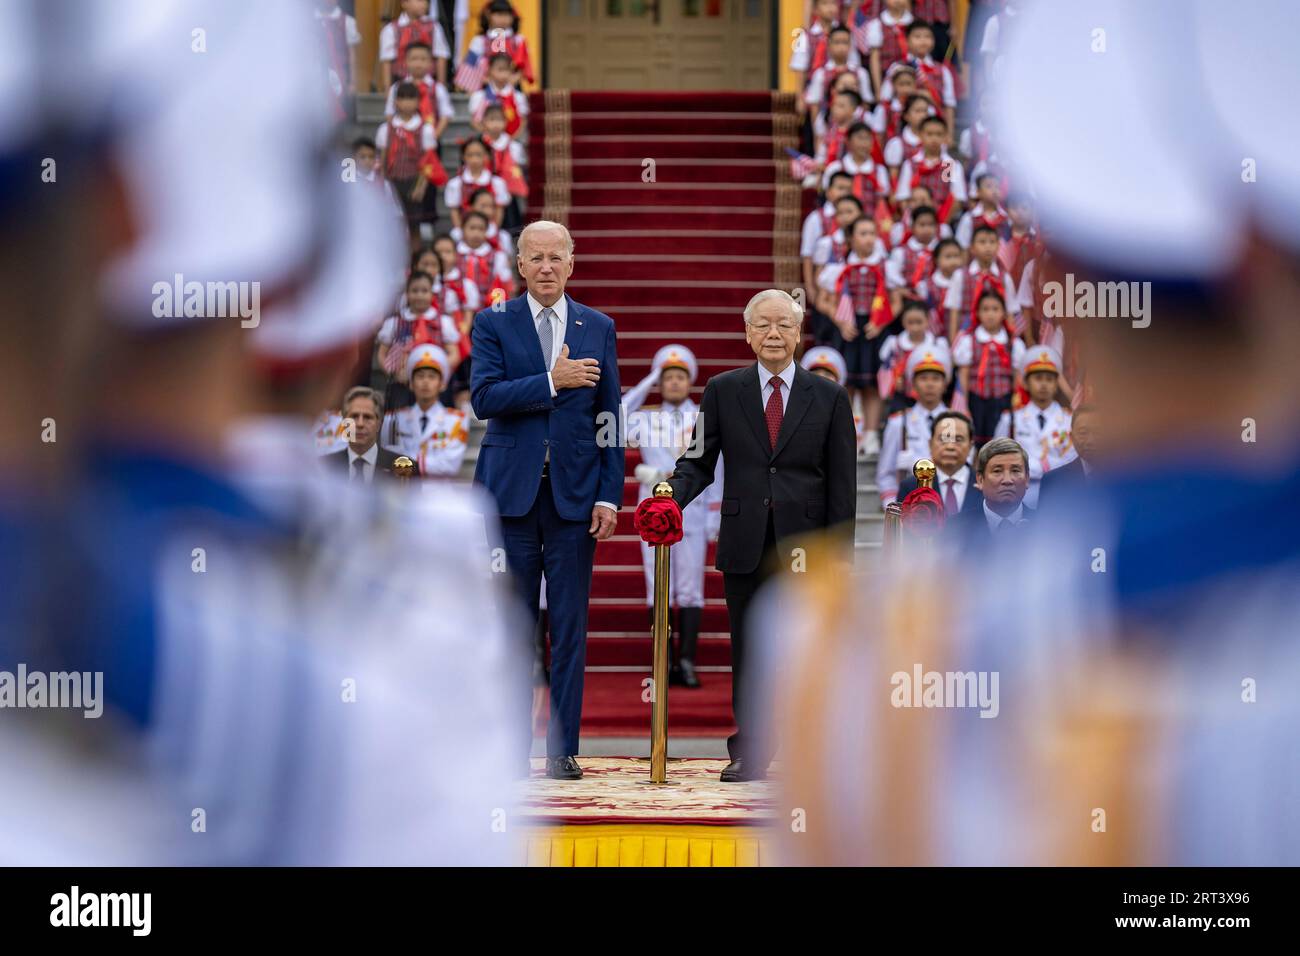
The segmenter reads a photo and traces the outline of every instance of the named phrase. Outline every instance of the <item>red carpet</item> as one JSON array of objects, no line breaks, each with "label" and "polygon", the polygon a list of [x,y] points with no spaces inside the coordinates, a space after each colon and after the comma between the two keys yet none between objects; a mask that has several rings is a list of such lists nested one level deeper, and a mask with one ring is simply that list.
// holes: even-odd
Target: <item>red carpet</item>
[{"label": "red carpet", "polygon": [[[649,738],[650,704],[641,700],[642,682],[649,674],[625,672],[601,672],[588,669],[585,679],[582,736],[587,737],[612,736]],[[670,737],[727,737],[735,730],[731,717],[731,677],[729,673],[707,672],[700,675],[702,685],[699,689],[670,688],[668,715]],[[540,716],[535,732],[544,739],[547,717]],[[725,639],[720,650],[725,654]]]},{"label": "red carpet", "polygon": [[[567,289],[577,300],[612,315],[618,329],[621,383],[626,389],[646,375],[655,350],[676,339],[694,350],[701,370],[694,391],[697,398],[710,375],[753,361],[742,331],[742,308],[754,293],[766,287],[792,288],[799,282],[798,235],[804,197],[790,178],[785,147],[798,144],[792,94],[724,92],[577,92],[550,90],[530,96],[530,216],[565,222],[575,238],[577,265]],[[650,669],[651,653],[640,548],[629,509],[620,514],[616,537],[597,546],[589,619],[588,670],[582,729],[588,735],[633,735],[649,732],[649,705],[642,702],[640,682]],[[668,711],[671,734],[724,736],[732,732],[729,673],[705,672],[701,690],[673,690]],[[698,665],[729,666],[728,624],[720,574],[712,570],[714,548],[710,547]],[[623,504],[634,507],[639,487],[631,477],[639,457],[629,450]],[[644,668],[644,673],[590,670],[612,666]]]}]

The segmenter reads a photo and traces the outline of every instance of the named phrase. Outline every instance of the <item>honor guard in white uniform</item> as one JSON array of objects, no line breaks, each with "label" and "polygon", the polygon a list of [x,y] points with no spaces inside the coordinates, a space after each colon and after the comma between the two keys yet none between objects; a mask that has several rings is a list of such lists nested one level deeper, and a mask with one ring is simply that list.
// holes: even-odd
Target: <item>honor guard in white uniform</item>
[{"label": "honor guard in white uniform", "polygon": [[[760,652],[782,678],[782,812],[796,807],[822,825],[786,839],[784,864],[1294,866],[1300,862],[1300,763],[1297,759],[1300,602],[1294,583],[1300,570],[1300,385],[1282,356],[1300,353],[1294,305],[1300,290],[1300,136],[1271,119],[1288,111],[1300,10],[1285,1],[1253,5],[1251,22],[1237,22],[1208,0],[1097,0],[1089,5],[1033,4],[1018,15],[990,95],[1005,154],[1037,197],[1054,244],[1078,282],[1146,281],[1149,298],[1131,314],[1082,323],[1096,411],[1110,425],[1088,475],[1034,521],[1019,542],[977,565],[956,566],[922,549],[849,587],[830,573],[791,575],[786,591],[756,611],[768,634]],[[1145,38],[1133,47],[1111,42],[1100,70],[1096,50],[1072,42],[1099,22],[1107,35]],[[1071,110],[1071,137],[1043,135],[1063,109]],[[1081,177],[1107,186],[1081,192]],[[1124,96],[1136,82],[1151,95]],[[1256,402],[1241,400],[1247,379]]]},{"label": "honor guard in white uniform", "polygon": [[[363,495],[314,467],[311,416],[336,389],[348,353],[396,290],[405,258],[402,237],[374,189],[343,183],[322,148],[331,133],[317,46],[296,4],[272,5],[250,19],[244,10],[218,2],[153,3],[146,12],[92,0],[50,34],[92,65],[90,89],[114,105],[110,146],[124,159],[126,206],[139,213],[134,240],[101,286],[104,348],[132,360],[104,370],[112,413],[138,412],[137,433],[119,444],[107,435],[80,475],[58,538],[69,562],[57,572],[79,601],[54,609],[71,641],[57,652],[67,669],[103,673],[103,737],[68,760],[64,734],[45,733],[30,766],[5,763],[11,798],[0,804],[0,858],[18,848],[18,862],[196,864],[494,864],[519,860],[506,828],[526,723],[525,688],[512,682],[510,598],[491,570],[484,517],[462,496]],[[261,287],[264,314],[248,316],[165,314],[152,277],[178,275],[195,281],[238,275]],[[188,34],[202,22],[211,46],[201,58],[165,38]],[[148,409],[175,393],[189,398],[184,417]],[[234,146],[273,138],[279,147],[271,158]],[[96,839],[83,845],[68,838],[69,819]],[[87,232],[104,229],[87,207]],[[223,413],[258,409],[243,421]],[[119,388],[133,374],[139,389]]]},{"label": "honor guard in white uniform", "polygon": [[[650,374],[622,397],[629,446],[639,448],[642,461],[634,471],[640,485],[638,501],[653,496],[654,485],[672,475],[677,460],[690,446],[699,408],[688,392],[697,375],[697,360],[691,351],[682,344],[671,344],[659,349],[652,360]],[[723,464],[719,459],[713,486],[683,511],[683,539],[671,549],[670,596],[678,611],[679,646],[674,648],[671,681],[693,687],[700,685],[693,666],[704,602],[704,575],[708,541],[717,536]],[[648,607],[653,607],[654,549],[643,540],[641,544],[646,578]],[[662,406],[642,406],[646,397],[657,385],[665,398]]]},{"label": "honor guard in white uniform", "polygon": [[416,400],[414,404],[389,413],[383,425],[384,446],[415,461],[422,477],[455,478],[458,474],[466,452],[469,437],[465,413],[457,409],[449,409],[437,399],[447,380],[449,361],[446,352],[438,346],[428,343],[413,348],[407,359],[406,373]]},{"label": "honor guard in white uniform", "polygon": [[890,416],[885,427],[877,469],[877,484],[882,506],[896,500],[901,474],[909,473],[918,460],[927,456],[934,419],[948,408],[941,398],[952,376],[952,354],[943,340],[936,340],[930,344],[917,347],[910,354],[906,368],[906,377],[913,385],[918,397],[915,404]]},{"label": "honor guard in white uniform", "polygon": [[1072,415],[1054,398],[1062,366],[1061,355],[1052,346],[1038,345],[1025,348],[1017,371],[1031,395],[1031,401],[1018,409],[1004,413],[997,433],[998,437],[1012,437],[1025,449],[1029,462],[1030,485],[1024,500],[1026,506],[1036,509],[1040,485],[1043,475],[1074,460],[1078,456],[1071,439]]},{"label": "honor guard in white uniform", "polygon": [[[843,355],[836,349],[826,346],[816,346],[806,351],[800,363],[808,371],[822,375],[836,382],[843,388],[847,382],[847,368]],[[860,448],[864,429],[861,412],[855,412],[854,417],[855,433]]]}]

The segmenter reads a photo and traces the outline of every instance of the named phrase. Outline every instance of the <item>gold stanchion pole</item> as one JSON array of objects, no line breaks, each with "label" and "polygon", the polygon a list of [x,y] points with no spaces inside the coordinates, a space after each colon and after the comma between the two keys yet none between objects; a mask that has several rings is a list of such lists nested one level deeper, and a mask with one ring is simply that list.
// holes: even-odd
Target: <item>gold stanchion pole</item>
[{"label": "gold stanchion pole", "polygon": [[[668,684],[670,620],[670,545],[656,545],[655,550],[653,640],[653,694],[652,699],[650,784],[666,785]],[[672,497],[672,487],[666,482],[660,482],[654,486],[654,497]]]},{"label": "gold stanchion pole", "polygon": [[891,502],[884,507],[884,519],[882,547],[886,556],[892,559],[897,557],[902,541],[902,515],[901,506],[896,502]]},{"label": "gold stanchion pole", "polygon": [[415,465],[412,459],[406,456],[400,456],[394,461],[393,468],[393,472],[394,476],[405,481],[410,479],[415,474]]}]

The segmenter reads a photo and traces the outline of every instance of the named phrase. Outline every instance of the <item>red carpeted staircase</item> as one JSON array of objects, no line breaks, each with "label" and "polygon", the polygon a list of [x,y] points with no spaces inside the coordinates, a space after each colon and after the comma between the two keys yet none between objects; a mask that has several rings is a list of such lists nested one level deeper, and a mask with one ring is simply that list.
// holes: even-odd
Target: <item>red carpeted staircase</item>
[{"label": "red carpeted staircase", "polygon": [[[576,300],[610,314],[618,329],[620,382],[625,390],[646,375],[655,350],[673,340],[685,343],[696,353],[700,370],[693,392],[697,400],[709,376],[754,361],[742,332],[742,308],[754,293],[769,286],[791,290],[799,283],[798,240],[802,196],[790,176],[785,146],[797,146],[797,122],[792,94],[725,92],[576,92],[553,90],[531,95],[529,217],[565,222],[576,242],[576,268],[567,288]],[[642,701],[640,681],[649,673],[651,654],[640,547],[631,523],[639,486],[631,476],[640,456],[628,450],[623,505],[615,537],[597,546],[589,621],[588,668],[582,733],[592,735],[637,735],[649,731],[649,706]],[[720,575],[712,569],[715,547],[709,546],[706,600],[698,658],[704,688],[673,691],[669,711],[671,733],[724,736],[731,731],[728,625]]]}]

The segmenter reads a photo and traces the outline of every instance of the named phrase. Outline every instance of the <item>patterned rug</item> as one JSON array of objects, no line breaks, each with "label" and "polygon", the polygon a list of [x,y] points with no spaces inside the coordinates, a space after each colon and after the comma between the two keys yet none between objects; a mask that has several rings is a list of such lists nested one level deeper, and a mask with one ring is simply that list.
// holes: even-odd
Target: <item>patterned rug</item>
[{"label": "patterned rug", "polygon": [[726,825],[759,825],[772,822],[775,816],[775,784],[773,780],[723,784],[717,777],[728,762],[724,759],[669,759],[666,776],[676,785],[659,787],[649,786],[649,759],[632,758],[579,758],[585,776],[579,781],[558,781],[544,777],[544,759],[532,759],[533,777],[523,784],[522,813],[530,823],[568,823],[603,824],[627,822]]}]

